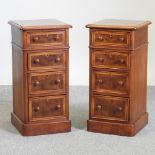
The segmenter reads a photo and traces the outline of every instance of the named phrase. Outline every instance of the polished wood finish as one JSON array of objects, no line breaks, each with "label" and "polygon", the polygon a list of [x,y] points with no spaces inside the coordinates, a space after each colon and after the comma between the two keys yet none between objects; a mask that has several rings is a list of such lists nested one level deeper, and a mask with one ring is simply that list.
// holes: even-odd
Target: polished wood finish
[{"label": "polished wood finish", "polygon": [[50,50],[52,51],[37,52],[29,53],[28,56],[28,66],[29,64],[28,68],[29,70],[33,70],[40,69],[38,70],[50,69],[48,70],[56,69],[60,67],[64,67],[64,69],[66,65],[66,61],[67,53],[66,55],[65,50],[56,50],[58,51],[54,50]]},{"label": "polished wood finish", "polygon": [[148,123],[148,115],[146,107],[146,98],[147,76],[147,59],[148,37],[148,25],[152,23],[148,21],[138,21],[116,20],[104,20],[92,24],[88,24],[86,27],[90,28],[90,45],[89,43],[90,51],[90,90],[89,119],[87,125],[88,131],[106,133],[111,134],[115,134],[125,136],[133,136]]},{"label": "polished wood finish", "polygon": [[91,24],[86,25],[86,27],[91,28],[100,28],[105,29],[103,28],[108,29],[114,29],[129,30],[133,30],[142,28],[152,23],[149,21],[133,20],[126,20],[110,19],[105,19]]},{"label": "polished wood finish", "polygon": [[65,29],[67,28],[71,28],[72,26],[56,19],[39,19],[37,20],[23,20],[9,21],[9,25],[10,24],[13,26],[19,28],[17,29],[26,30],[43,30],[43,26],[45,30],[48,29],[46,30],[50,29],[54,29],[65,28]]},{"label": "polished wood finish", "polygon": [[104,93],[108,92],[106,93],[124,94],[128,94],[128,88],[129,82],[128,77],[128,73],[111,72],[96,71],[92,71],[92,91],[97,92]]},{"label": "polished wood finish", "polygon": [[117,51],[113,51],[101,50],[102,51],[98,50],[93,50],[92,53],[92,67],[99,68],[111,68],[115,70],[118,69],[126,70],[130,68],[130,58],[128,53],[121,53]]},{"label": "polished wood finish", "polygon": [[31,98],[29,101],[29,115],[30,121],[45,120],[55,120],[60,117],[64,117],[64,121],[67,116],[67,107],[65,103],[66,103],[66,96],[64,95],[62,96],[54,96]]},{"label": "polished wood finish", "polygon": [[54,31],[50,30],[46,31],[41,31],[40,30],[33,32],[30,31],[24,34],[26,35],[25,37],[27,38],[25,42],[24,46],[30,48],[35,48],[35,47],[37,48],[47,46],[63,46],[67,43],[65,42],[66,40],[66,34],[65,30],[60,30]]},{"label": "polished wood finish", "polygon": [[95,95],[92,97],[91,114],[92,118],[104,119],[113,120],[124,121],[128,121],[128,110],[129,100],[127,98],[115,97],[107,96]]},{"label": "polished wood finish", "polygon": [[55,20],[50,19],[46,20],[39,20],[17,21],[10,21],[12,33],[12,45],[13,67],[13,111],[11,115],[11,120],[13,125],[20,131],[22,135],[27,136],[63,132],[67,132],[71,130],[71,122],[69,119],[69,82],[68,78],[69,70],[69,29],[71,26],[62,22]]},{"label": "polished wood finish", "polygon": [[119,31],[114,30],[108,31],[109,30],[103,31],[104,30],[93,29],[91,33],[92,33],[91,42],[92,46],[98,47],[102,46],[100,47],[109,46],[113,46],[115,49],[115,47],[128,48],[131,46],[130,37],[131,39],[131,33],[126,31]]},{"label": "polished wood finish", "polygon": [[30,94],[37,94],[39,95],[41,93],[50,93],[54,92],[59,94],[60,92],[65,93],[67,88],[65,87],[67,87],[65,83],[66,79],[65,81],[65,71],[59,71],[55,72],[51,72],[37,73],[31,73],[28,75],[29,91]]}]

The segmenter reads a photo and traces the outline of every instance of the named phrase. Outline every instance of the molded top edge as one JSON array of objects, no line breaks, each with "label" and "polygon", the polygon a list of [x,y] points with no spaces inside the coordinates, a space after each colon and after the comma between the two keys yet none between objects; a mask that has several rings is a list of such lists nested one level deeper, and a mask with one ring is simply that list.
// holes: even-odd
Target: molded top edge
[{"label": "molded top edge", "polygon": [[72,28],[72,26],[70,25],[55,19],[39,19],[37,20],[20,20],[10,21],[8,22],[9,24],[18,28],[22,30],[30,30],[43,29],[47,29],[62,28]]},{"label": "molded top edge", "polygon": [[102,20],[91,24],[86,25],[87,28],[103,28],[107,29],[105,28],[110,29],[108,28],[117,29],[136,29],[150,25],[152,23],[149,21],[133,20],[124,20],[108,19],[104,19],[106,20]]}]

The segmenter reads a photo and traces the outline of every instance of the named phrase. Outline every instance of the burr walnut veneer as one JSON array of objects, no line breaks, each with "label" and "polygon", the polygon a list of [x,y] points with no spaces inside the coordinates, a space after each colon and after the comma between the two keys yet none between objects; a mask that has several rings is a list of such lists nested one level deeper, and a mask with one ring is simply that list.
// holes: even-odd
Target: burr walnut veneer
[{"label": "burr walnut veneer", "polygon": [[89,119],[87,125],[88,131],[97,132],[129,136],[133,136],[142,128],[147,124],[148,120],[148,114],[146,111],[146,98],[147,76],[147,57],[148,35],[148,25],[151,23],[148,21],[138,21],[116,20],[104,20],[96,23],[85,26],[90,29],[90,110]]},{"label": "burr walnut veneer", "polygon": [[44,134],[62,132],[67,132],[71,130],[71,123],[69,119],[68,95],[69,91],[68,74],[69,74],[68,70],[69,46],[69,40],[68,31],[71,26],[60,21],[47,19],[48,20],[40,20],[10,21],[12,33],[12,45],[13,67],[13,111],[11,115],[11,119],[12,123],[21,133],[21,134],[26,136]]}]

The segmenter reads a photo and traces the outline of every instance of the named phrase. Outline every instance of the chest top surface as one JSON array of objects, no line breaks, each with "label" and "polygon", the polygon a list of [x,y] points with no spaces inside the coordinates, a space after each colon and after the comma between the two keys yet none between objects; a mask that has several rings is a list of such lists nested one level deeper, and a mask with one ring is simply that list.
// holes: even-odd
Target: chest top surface
[{"label": "chest top surface", "polygon": [[27,30],[40,29],[44,29],[59,28],[71,28],[72,26],[61,21],[54,19],[39,19],[37,20],[20,20],[10,21],[8,22],[9,24],[18,28],[22,30]]},{"label": "chest top surface", "polygon": [[102,20],[91,24],[86,25],[87,28],[103,28],[107,29],[105,28],[110,29],[110,28],[113,29],[136,29],[147,26],[152,23],[149,21],[133,20],[124,20],[108,19],[104,19],[106,20]]}]

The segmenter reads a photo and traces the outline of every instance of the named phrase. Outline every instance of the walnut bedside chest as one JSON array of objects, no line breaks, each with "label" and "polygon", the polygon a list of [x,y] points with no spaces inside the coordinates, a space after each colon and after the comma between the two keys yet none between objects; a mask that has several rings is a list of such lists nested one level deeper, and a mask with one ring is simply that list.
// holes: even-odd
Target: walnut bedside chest
[{"label": "walnut bedside chest", "polygon": [[69,132],[71,129],[71,123],[69,119],[69,99],[68,101],[69,93],[69,83],[68,78],[69,70],[68,62],[69,54],[69,29],[72,26],[53,19],[44,20],[34,20],[14,21],[10,21],[9,24],[11,25],[12,37],[12,46],[13,68],[13,111],[11,115],[11,120],[13,125],[19,130],[21,134],[27,136],[45,134],[61,132]]},{"label": "walnut bedside chest", "polygon": [[133,136],[148,123],[148,114],[146,111],[146,100],[147,78],[147,59],[148,37],[148,25],[152,23],[148,21],[139,21],[117,20],[104,20],[93,24],[89,24],[85,27],[90,28],[90,106],[90,110],[89,119],[87,125],[88,131],[97,132],[120,135],[125,136]]}]

